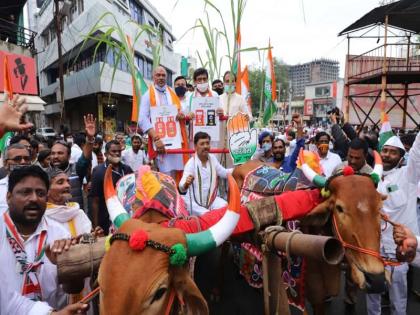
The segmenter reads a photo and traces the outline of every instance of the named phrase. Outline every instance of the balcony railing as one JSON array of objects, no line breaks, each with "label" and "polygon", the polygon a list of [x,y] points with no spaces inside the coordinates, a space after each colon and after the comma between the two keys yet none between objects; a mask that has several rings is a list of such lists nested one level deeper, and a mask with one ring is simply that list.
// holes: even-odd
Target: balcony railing
[{"label": "balcony railing", "polygon": [[360,55],[349,57],[348,68],[348,79],[349,81],[362,79],[382,74],[383,70],[385,48],[386,50],[386,72],[396,72],[401,73],[420,72],[420,44],[410,43],[412,44],[404,43],[400,43],[396,44],[381,45]]},{"label": "balcony railing", "polygon": [[25,28],[14,23],[0,18],[0,41],[8,42],[20,46],[30,49],[32,53],[36,53],[35,46],[35,40],[36,32]]}]

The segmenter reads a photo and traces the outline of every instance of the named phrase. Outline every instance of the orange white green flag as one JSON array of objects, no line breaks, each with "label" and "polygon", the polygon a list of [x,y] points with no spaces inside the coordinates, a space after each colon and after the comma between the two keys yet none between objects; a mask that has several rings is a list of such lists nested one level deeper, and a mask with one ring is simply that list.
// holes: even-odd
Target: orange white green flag
[{"label": "orange white green flag", "polygon": [[381,113],[381,128],[379,134],[379,140],[378,149],[380,152],[382,148],[386,141],[394,135],[387,113],[384,111],[382,112]]},{"label": "orange white green flag", "polygon": [[241,74],[241,94],[246,101],[248,108],[249,113],[252,113],[252,103],[250,91],[249,80],[248,69],[246,65],[245,67]]},{"label": "orange white green flag", "polygon": [[276,89],[276,80],[275,76],[273,59],[272,54],[271,45],[269,42],[269,47],[265,72],[264,96],[265,96],[264,110],[263,121],[263,125],[267,125],[269,121],[275,113],[277,109],[275,102],[277,98]]}]

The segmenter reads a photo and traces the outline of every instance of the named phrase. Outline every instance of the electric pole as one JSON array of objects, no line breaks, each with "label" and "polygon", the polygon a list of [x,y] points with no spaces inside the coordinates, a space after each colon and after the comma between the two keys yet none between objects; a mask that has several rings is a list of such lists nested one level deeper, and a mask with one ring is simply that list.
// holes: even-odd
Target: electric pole
[{"label": "electric pole", "polygon": [[62,33],[61,25],[62,17],[59,8],[59,1],[61,0],[54,0],[55,8],[55,13],[54,15],[56,31],[57,38],[58,54],[58,61],[59,75],[60,93],[61,121],[63,121],[65,116],[64,95],[64,88],[63,69],[62,52],[61,31]]}]

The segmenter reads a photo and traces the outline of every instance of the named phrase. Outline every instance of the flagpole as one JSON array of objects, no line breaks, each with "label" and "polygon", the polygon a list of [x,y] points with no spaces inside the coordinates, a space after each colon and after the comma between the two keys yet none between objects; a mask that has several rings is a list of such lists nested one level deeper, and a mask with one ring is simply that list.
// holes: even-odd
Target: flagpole
[{"label": "flagpole", "polygon": [[261,84],[260,103],[260,107],[259,109],[260,113],[259,115],[260,125],[262,128],[263,110],[263,99],[264,89],[265,79],[264,62],[264,57],[261,64],[261,71],[262,75]]}]

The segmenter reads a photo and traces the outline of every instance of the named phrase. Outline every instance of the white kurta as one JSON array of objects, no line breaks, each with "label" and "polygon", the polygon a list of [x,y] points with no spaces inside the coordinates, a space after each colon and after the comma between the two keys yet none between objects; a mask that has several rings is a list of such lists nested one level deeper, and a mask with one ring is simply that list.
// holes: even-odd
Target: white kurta
[{"label": "white kurta", "polygon": [[79,159],[83,153],[82,149],[76,144],[74,143],[71,148],[71,154],[69,162],[71,164],[76,164]]},{"label": "white kurta", "polygon": [[136,154],[131,147],[127,149],[122,152],[122,162],[127,165],[130,166],[133,171],[133,172],[137,173],[138,169],[143,165],[148,163],[148,159],[146,156],[145,152],[143,150],[139,150]]},{"label": "white kurta", "polygon": [[52,309],[47,303],[43,302],[36,302],[29,299],[21,295],[17,292],[12,290],[7,286],[0,286],[0,315],[23,315],[21,314],[29,315],[49,315]]},{"label": "white kurta", "polygon": [[[229,117],[234,115],[239,112],[241,112],[249,115],[249,118],[252,119],[252,112],[249,111],[248,104],[247,104],[245,99],[240,95],[236,93],[229,94],[225,93],[223,93],[220,97],[220,106],[223,110],[225,115],[229,116]],[[228,103],[229,105],[229,112],[228,109]]]},{"label": "white kurta", "polygon": [[[198,183],[199,179],[195,177],[193,183],[186,192],[183,188],[187,178],[190,175],[195,176],[194,166],[197,165],[201,175],[201,192],[202,200],[207,200],[211,184],[211,169],[208,161],[204,164],[197,158],[196,164],[193,157],[188,160],[185,166],[183,176],[179,184],[179,188],[182,193],[187,192],[184,196],[188,211],[192,215],[197,215],[199,216],[211,210],[220,208],[227,205],[227,201],[217,196],[214,201],[210,205],[208,209],[200,205],[200,201],[195,198],[199,198],[200,192]],[[211,159],[217,177],[226,178],[232,171],[232,169],[225,169],[212,154],[209,154],[209,159]],[[217,179],[213,179],[214,182]],[[195,189],[195,195],[193,194]]]},{"label": "white kurta", "polygon": [[[170,154],[164,155],[158,154],[157,161],[160,172],[168,174],[172,171],[177,170],[183,170],[182,154]],[[146,134],[153,126],[151,120],[150,107],[151,109],[149,89],[141,98],[141,104],[138,124],[141,130]],[[171,100],[171,96],[167,93],[165,85],[165,90],[161,92],[161,89],[156,88],[156,98],[160,98],[158,104],[162,104],[166,105],[170,104]]]},{"label": "white kurta", "polygon": [[[3,215],[0,219],[0,272],[1,281],[0,286],[6,286],[11,290],[21,293],[23,281],[23,277],[17,270],[17,261],[10,245],[6,237],[6,226]],[[37,269],[38,278],[41,287],[43,300],[51,306],[55,308],[61,308],[66,304],[67,296],[59,286],[57,276],[57,267],[50,262],[45,254],[42,260],[43,264]],[[28,262],[33,262],[35,258],[39,236],[43,230],[47,230],[47,244],[52,244],[55,240],[66,239],[70,239],[70,234],[56,221],[48,219],[44,216],[38,226],[34,234],[27,239],[24,244]]]},{"label": "white kurta", "polygon": [[0,180],[0,215],[4,215],[3,214],[8,208],[6,197],[8,189],[8,183],[9,177],[7,176],[1,179]]},{"label": "white kurta", "polygon": [[324,158],[320,158],[320,163],[324,172],[324,175],[329,178],[332,174],[335,168],[342,163],[341,159],[339,155],[330,151],[329,150],[327,154]]}]

